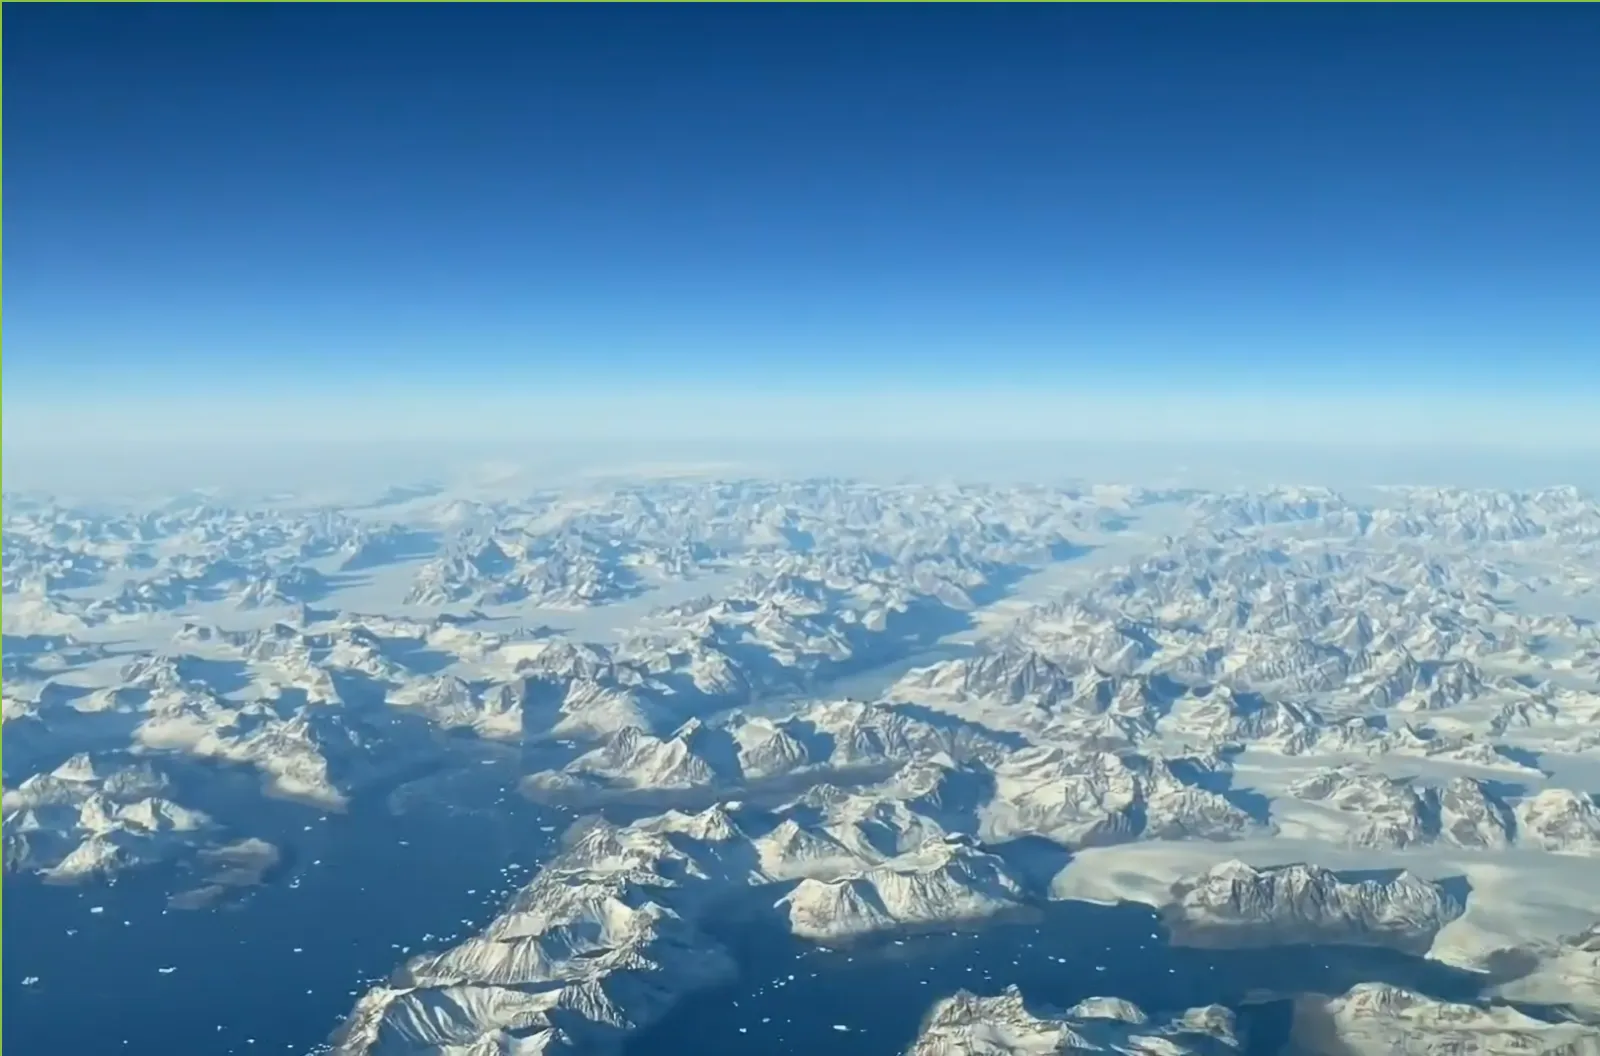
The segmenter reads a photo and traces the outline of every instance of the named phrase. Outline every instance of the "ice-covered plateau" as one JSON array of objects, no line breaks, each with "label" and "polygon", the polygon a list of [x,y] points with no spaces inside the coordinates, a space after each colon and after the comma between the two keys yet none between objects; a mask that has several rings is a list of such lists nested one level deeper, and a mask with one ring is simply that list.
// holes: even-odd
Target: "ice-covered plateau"
[{"label": "ice-covered plateau", "polygon": [[[1360,500],[1318,487],[1255,492],[734,480],[655,482],[511,495],[403,488],[365,507],[184,499],[115,512],[30,496],[7,500],[4,530],[5,867],[72,883],[187,856],[224,854],[252,834],[224,828],[187,795],[197,774],[251,773],[264,794],[336,810],[421,770],[450,772],[514,748],[528,797],[625,814],[584,827],[472,938],[413,958],[360,998],[333,1043],[340,1053],[458,1056],[602,1051],[664,1015],[678,997],[739,971],[706,924],[731,904],[813,942],[1029,915],[1047,897],[1127,898],[1159,908],[1177,941],[1236,944],[1303,942],[1392,944],[1485,971],[1485,1002],[1459,1005],[1376,982],[1301,1001],[1305,1032],[1349,1052],[1387,1051],[1399,1036],[1442,1039],[1429,1052],[1588,1052],[1600,1006],[1592,933],[1600,914],[1600,630],[1600,506],[1582,492],[1383,488]],[[913,1052],[1226,1051],[1238,1046],[1225,1008],[1149,1016],[1113,995],[1063,1011],[1033,1008],[1014,991],[946,996],[933,1005]],[[1010,851],[1031,841],[1056,851],[1043,878]]]}]

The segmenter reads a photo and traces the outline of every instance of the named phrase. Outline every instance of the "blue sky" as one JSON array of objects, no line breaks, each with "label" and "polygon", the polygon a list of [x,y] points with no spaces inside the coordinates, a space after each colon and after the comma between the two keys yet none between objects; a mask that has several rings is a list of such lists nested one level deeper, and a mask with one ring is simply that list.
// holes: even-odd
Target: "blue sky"
[{"label": "blue sky", "polygon": [[1587,5],[1002,6],[24,5],[4,9],[5,409],[7,444],[160,433],[188,442],[301,433],[318,436],[563,434],[759,435],[773,427],[987,435],[1116,430],[1133,438],[1471,440],[1600,443],[1600,135],[1600,17]]}]

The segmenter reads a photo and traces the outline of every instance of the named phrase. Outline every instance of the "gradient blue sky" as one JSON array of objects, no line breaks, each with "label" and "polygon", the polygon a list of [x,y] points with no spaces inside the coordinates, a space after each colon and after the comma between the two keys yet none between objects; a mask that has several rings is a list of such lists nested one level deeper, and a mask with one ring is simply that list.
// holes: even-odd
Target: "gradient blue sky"
[{"label": "gradient blue sky", "polygon": [[518,430],[759,435],[776,423],[849,432],[868,418],[893,435],[1122,431],[1128,438],[1533,440],[1600,445],[1600,11],[1590,5],[968,6],[14,5],[4,8],[4,396],[8,446],[158,432],[189,442],[236,436],[510,435]]}]

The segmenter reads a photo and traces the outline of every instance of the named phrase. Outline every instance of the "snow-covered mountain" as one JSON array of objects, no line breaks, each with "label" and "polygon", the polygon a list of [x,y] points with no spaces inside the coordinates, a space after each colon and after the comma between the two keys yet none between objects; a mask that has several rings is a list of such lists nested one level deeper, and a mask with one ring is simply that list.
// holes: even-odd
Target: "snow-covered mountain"
[{"label": "snow-covered mountain", "polygon": [[1317,1011],[1327,1022],[1319,1025],[1321,1034],[1340,1052],[1356,1056],[1386,1056],[1399,1051],[1428,1056],[1467,1053],[1505,1054],[1524,1053],[1546,1056],[1593,1056],[1600,1051],[1600,1027],[1540,1019],[1506,1005],[1475,1005],[1444,1001],[1391,985],[1364,983],[1322,1005]]},{"label": "snow-covered mountain", "polygon": [[1154,1019],[1129,1001],[1113,998],[1090,998],[1064,1010],[1030,1009],[1020,991],[1014,986],[987,998],[963,990],[934,1004],[907,1056],[1031,1056],[1035,1054],[1092,1051],[1162,1054],[1166,1056],[1217,1056],[1245,1051],[1235,1029],[1233,1012],[1221,1006],[1194,1007],[1167,1019]]},{"label": "snow-covered mountain", "polygon": [[[876,933],[1026,919],[1047,895],[1082,890],[1156,906],[1180,942],[1370,944],[1536,966],[1473,1006],[1373,983],[1304,1006],[1351,1051],[1379,1051],[1409,1030],[1450,1040],[1424,1051],[1583,1051],[1583,1029],[1510,1009],[1570,1005],[1576,1018],[1600,1014],[1584,923],[1600,917],[1586,865],[1600,852],[1600,630],[1592,619],[1600,507],[1582,492],[1388,488],[1358,498],[1311,486],[1229,494],[1117,487],[885,484],[828,480],[650,481],[492,496],[430,485],[359,507],[231,504],[203,496],[118,512],[43,500],[7,506],[4,537],[5,864],[15,879],[91,883],[123,870],[269,855],[201,808],[209,781],[240,773],[309,813],[350,808],[422,773],[439,796],[484,763],[512,768],[526,796],[617,815],[576,834],[476,935],[418,957],[360,997],[336,1043],[339,1052],[408,1055],[600,1051],[661,1018],[682,994],[732,978],[738,967],[706,926],[729,898],[802,941],[841,942]],[[1231,1051],[1240,1045],[1225,1009],[1197,1009],[1162,1020],[1111,997],[1051,1012],[1012,989],[995,998],[961,994],[935,1003],[913,1052]]]},{"label": "snow-covered mountain", "polygon": [[1258,869],[1232,859],[1175,886],[1167,917],[1175,932],[1185,942],[1239,944],[1320,943],[1426,946],[1439,929],[1462,914],[1464,906],[1441,886],[1403,871],[1391,876],[1347,879],[1330,870],[1303,864]]}]

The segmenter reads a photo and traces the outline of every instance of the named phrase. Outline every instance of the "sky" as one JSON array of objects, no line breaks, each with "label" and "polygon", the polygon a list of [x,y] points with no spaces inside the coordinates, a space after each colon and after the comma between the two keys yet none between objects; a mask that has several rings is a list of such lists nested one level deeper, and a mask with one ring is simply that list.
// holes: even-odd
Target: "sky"
[{"label": "sky", "polygon": [[832,439],[1478,446],[1600,451],[1600,32],[1592,5],[139,5],[7,5],[4,9],[4,420],[8,475],[24,457],[305,445]]}]

